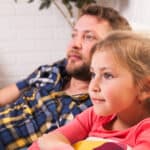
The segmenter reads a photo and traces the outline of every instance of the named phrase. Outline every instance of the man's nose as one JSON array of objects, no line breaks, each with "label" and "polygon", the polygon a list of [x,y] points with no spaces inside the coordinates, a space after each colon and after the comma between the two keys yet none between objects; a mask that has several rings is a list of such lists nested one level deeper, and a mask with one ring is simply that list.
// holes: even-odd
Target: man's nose
[{"label": "man's nose", "polygon": [[82,47],[82,38],[80,37],[76,37],[74,40],[74,41],[73,45],[74,49],[81,49]]}]

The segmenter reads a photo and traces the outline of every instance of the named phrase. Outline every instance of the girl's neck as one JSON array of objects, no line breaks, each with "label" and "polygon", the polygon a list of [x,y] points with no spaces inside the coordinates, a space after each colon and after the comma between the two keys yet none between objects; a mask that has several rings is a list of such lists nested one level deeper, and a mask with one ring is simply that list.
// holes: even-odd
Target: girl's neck
[{"label": "girl's neck", "polygon": [[139,109],[132,109],[132,111],[127,113],[128,112],[124,112],[117,115],[116,118],[115,118],[110,122],[106,125],[105,126],[104,128],[110,130],[124,130],[133,126],[137,124],[141,121],[149,117],[150,117],[150,113],[147,111],[141,106]]}]

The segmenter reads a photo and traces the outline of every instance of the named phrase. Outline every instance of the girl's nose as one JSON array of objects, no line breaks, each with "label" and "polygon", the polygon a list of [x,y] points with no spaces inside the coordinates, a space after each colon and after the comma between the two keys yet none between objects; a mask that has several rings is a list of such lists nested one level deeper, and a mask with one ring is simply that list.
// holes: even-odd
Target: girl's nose
[{"label": "girl's nose", "polygon": [[90,87],[89,85],[91,91],[96,92],[100,92],[101,91],[99,81],[98,81],[94,79],[92,79],[90,83]]}]

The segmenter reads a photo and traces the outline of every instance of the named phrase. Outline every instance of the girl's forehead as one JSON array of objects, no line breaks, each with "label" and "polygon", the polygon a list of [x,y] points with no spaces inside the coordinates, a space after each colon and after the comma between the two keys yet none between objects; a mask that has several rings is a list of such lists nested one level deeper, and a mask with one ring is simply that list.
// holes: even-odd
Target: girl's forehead
[{"label": "girl's forehead", "polygon": [[100,59],[98,60],[103,59],[101,60],[105,59],[103,60],[110,60],[107,62],[112,61],[114,61],[112,62],[119,64],[126,63],[126,60],[122,59],[121,55],[117,55],[119,54],[110,48],[106,47],[107,48],[101,48],[95,51],[92,57],[92,59]]},{"label": "girl's forehead", "polygon": [[116,62],[118,65],[118,63],[115,58],[112,54],[113,53],[111,53],[107,51],[101,51],[103,52],[99,51],[97,51],[93,54],[92,59],[92,64],[91,62],[92,66],[98,66],[99,65],[103,66],[106,65],[104,66],[109,65],[116,65]]},{"label": "girl's forehead", "polygon": [[103,68],[103,67],[107,68],[111,68],[115,69],[113,68],[117,69],[118,67],[118,69],[122,68],[127,69],[127,66],[125,62],[123,61],[118,57],[111,51],[95,51],[95,52],[92,57],[91,66],[91,67],[96,68]]},{"label": "girl's forehead", "polygon": [[113,52],[109,51],[105,51],[103,50],[101,51],[102,50],[97,51],[99,50],[95,51],[92,57],[92,59],[93,61],[97,59],[100,61],[104,60],[102,61],[107,60],[108,60],[109,57],[109,60],[114,61],[115,61],[115,54],[114,56]]}]

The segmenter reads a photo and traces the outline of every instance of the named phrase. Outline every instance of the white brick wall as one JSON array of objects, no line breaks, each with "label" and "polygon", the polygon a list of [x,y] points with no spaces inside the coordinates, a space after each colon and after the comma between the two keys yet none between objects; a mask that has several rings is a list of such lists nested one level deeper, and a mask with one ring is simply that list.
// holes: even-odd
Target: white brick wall
[{"label": "white brick wall", "polygon": [[26,76],[32,72],[37,67],[42,64],[48,64],[53,62],[65,56],[65,51],[70,35],[70,30],[71,28],[66,21],[62,15],[53,4],[49,9],[40,11],[38,9],[39,5],[39,1],[35,0],[35,2],[30,4],[27,3],[26,0],[18,0],[18,3],[15,3],[14,0],[0,0],[0,87],[1,87],[9,83],[14,82]]}]

